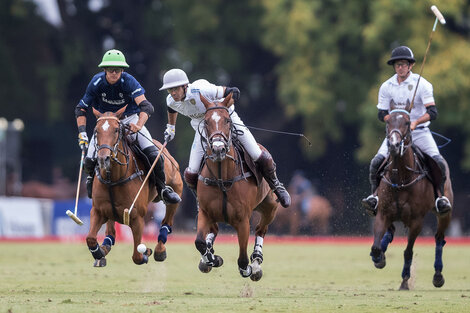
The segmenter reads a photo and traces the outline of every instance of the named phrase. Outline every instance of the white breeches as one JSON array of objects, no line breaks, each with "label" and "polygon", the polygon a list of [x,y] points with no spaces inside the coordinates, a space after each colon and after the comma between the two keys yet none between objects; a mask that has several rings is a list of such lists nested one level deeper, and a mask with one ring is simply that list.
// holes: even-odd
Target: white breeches
[{"label": "white breeches", "polygon": [[[435,142],[430,129],[426,127],[422,129],[416,129],[411,133],[412,137],[413,144],[420,148],[423,152],[432,157],[440,154],[439,150]],[[387,139],[385,138],[382,144],[379,149],[378,153],[386,158],[388,155]]]},{"label": "white breeches", "polygon": [[[259,158],[262,152],[255,139],[248,128],[244,124],[236,112],[231,112],[231,119],[234,124],[235,128],[243,134],[238,135],[238,138],[241,143],[252,159],[255,161]],[[201,137],[198,131],[196,131],[195,135],[191,149],[188,167],[190,172],[197,173],[201,164],[203,156],[205,149],[201,144]],[[204,134],[204,133],[201,129],[201,133]],[[202,128],[202,123],[200,124]]]},{"label": "white breeches", "polygon": [[[137,141],[141,149],[143,150],[148,147],[154,145],[150,134],[144,125],[139,132],[140,133],[135,133],[128,136],[133,142],[137,135]],[[95,143],[96,141],[94,133],[89,144],[87,155],[88,158],[95,158],[96,150]],[[135,124],[138,122],[139,118],[137,114],[132,115],[127,117],[120,121],[124,124],[128,124],[132,123]]]}]

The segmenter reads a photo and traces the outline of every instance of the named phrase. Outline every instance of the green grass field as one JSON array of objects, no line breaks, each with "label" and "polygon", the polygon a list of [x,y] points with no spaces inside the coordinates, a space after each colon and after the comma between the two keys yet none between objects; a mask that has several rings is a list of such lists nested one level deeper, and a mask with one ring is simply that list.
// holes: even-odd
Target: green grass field
[{"label": "green grass field", "polygon": [[199,255],[192,243],[171,243],[171,236],[168,243],[168,259],[162,263],[156,263],[152,258],[148,265],[136,266],[131,262],[131,245],[127,243],[116,244],[108,257],[108,265],[104,268],[93,268],[91,255],[84,243],[0,243],[0,313],[47,312],[349,312],[468,312],[470,300],[470,246],[446,245],[444,249],[444,275],[447,283],[438,290],[432,284],[434,253],[434,245],[416,245],[413,269],[412,290],[399,292],[404,244],[392,244],[387,252],[387,266],[381,270],[375,269],[369,257],[370,244],[270,244],[268,237],[264,244],[263,278],[257,283],[240,276],[237,268],[238,246],[234,243],[215,243],[216,253],[224,258],[224,265],[207,274],[200,273],[197,267]]}]

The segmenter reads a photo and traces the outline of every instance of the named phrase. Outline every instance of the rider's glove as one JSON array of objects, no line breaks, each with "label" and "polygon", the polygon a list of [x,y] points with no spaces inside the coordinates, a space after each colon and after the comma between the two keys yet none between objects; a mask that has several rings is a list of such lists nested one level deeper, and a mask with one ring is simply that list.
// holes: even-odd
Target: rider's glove
[{"label": "rider's glove", "polygon": [[78,136],[78,143],[81,149],[83,150],[87,148],[88,148],[89,141],[88,140],[87,133],[85,132],[80,132]]},{"label": "rider's glove", "polygon": [[228,96],[231,92],[232,94],[232,98],[236,101],[238,101],[240,97],[240,90],[236,87],[226,87],[224,95],[224,97]]},{"label": "rider's glove", "polygon": [[164,133],[164,137],[165,141],[170,142],[175,136],[175,125],[167,124],[167,127]]}]

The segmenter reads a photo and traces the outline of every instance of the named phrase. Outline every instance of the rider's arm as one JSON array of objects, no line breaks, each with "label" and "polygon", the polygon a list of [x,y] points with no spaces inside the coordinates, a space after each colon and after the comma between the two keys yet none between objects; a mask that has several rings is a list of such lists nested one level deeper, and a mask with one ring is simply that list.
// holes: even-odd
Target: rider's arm
[{"label": "rider's arm", "polygon": [[383,122],[387,122],[385,121],[388,120],[389,113],[388,110],[385,110],[379,109],[378,114],[378,119]]},{"label": "rider's arm", "polygon": [[136,125],[140,128],[142,128],[150,116],[154,111],[154,108],[152,104],[146,99],[145,95],[141,95],[135,98],[135,102],[140,106],[141,110],[139,114],[139,119]]},{"label": "rider's arm", "polygon": [[425,123],[437,117],[437,110],[434,102],[425,105],[426,109],[426,113],[425,113],[420,117],[416,120],[411,122],[410,128],[413,130],[419,125],[423,123]]},{"label": "rider's arm", "polygon": [[[176,123],[178,113],[170,108],[169,107],[168,114],[168,124],[173,125],[177,124]],[[173,111],[172,113],[170,110],[170,109]]]}]

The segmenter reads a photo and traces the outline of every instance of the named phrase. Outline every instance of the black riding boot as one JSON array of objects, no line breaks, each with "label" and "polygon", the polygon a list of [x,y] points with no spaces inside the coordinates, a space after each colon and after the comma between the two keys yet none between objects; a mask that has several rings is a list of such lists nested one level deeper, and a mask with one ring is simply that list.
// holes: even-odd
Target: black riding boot
[{"label": "black riding boot", "polygon": [[[178,203],[182,200],[177,193],[175,193],[173,189],[165,184],[166,180],[165,177],[163,156],[160,156],[159,160],[154,168],[154,174],[156,178],[156,185],[157,191],[161,197],[164,202],[172,204]],[[146,155],[152,165],[158,155],[158,149],[154,146],[149,146],[143,150],[144,154]]]},{"label": "black riding boot", "polygon": [[84,169],[85,171],[88,175],[86,179],[86,185],[88,197],[91,199],[92,197],[92,192],[93,182],[95,174],[95,168],[97,163],[96,159],[86,157],[84,161]]},{"label": "black riding boot", "polygon": [[291,202],[291,198],[285,187],[280,182],[277,177],[276,170],[276,165],[271,156],[270,153],[265,150],[263,150],[261,154],[256,163],[259,167],[264,178],[267,182],[270,187],[274,192],[277,196],[282,206],[286,208],[290,206]]},{"label": "black riding boot", "polygon": [[440,183],[438,187],[438,190],[440,194],[437,198],[435,204],[438,213],[443,214],[448,212],[453,209],[452,208],[452,207],[449,200],[445,195],[444,197],[444,186],[447,178],[446,175],[446,162],[442,156],[441,155],[438,155],[431,157],[435,160],[439,167],[441,172],[441,179]]},{"label": "black riding boot", "polygon": [[386,158],[378,153],[371,161],[369,171],[369,180],[371,187],[371,194],[366,198],[362,199],[361,203],[367,213],[371,216],[375,216],[377,213],[378,197],[375,193],[378,186],[378,178],[377,176],[379,168],[385,159]]}]

